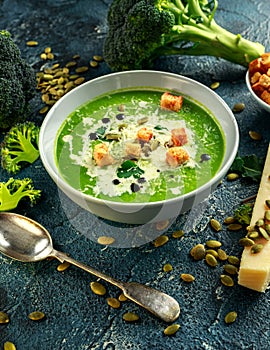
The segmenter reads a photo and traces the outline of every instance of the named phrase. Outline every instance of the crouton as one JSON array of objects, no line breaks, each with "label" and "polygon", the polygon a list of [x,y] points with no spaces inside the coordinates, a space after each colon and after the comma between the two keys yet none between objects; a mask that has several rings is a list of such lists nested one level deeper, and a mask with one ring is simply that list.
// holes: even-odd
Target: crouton
[{"label": "crouton", "polygon": [[269,98],[270,84],[270,53],[264,53],[258,58],[249,63],[249,71],[250,81],[252,89],[256,95],[260,97],[262,100],[268,104],[270,104]]},{"label": "crouton", "polygon": [[189,155],[187,151],[181,147],[177,146],[176,146],[168,149],[168,150],[166,153],[166,160],[169,165],[173,167],[176,167],[184,163],[189,160]]},{"label": "crouton", "polygon": [[260,98],[265,102],[270,105],[270,92],[269,92],[265,90],[264,90],[261,95]]},{"label": "crouton", "polygon": [[153,131],[151,129],[144,127],[140,128],[137,132],[137,136],[138,140],[145,142],[149,142],[153,136]]},{"label": "crouton", "polygon": [[171,131],[171,139],[173,143],[174,146],[181,146],[187,143],[188,141],[188,139],[185,128],[181,127],[183,128],[179,128],[173,129]]},{"label": "crouton", "polygon": [[98,143],[100,144],[95,145],[93,153],[93,157],[97,165],[101,167],[104,166],[108,165],[113,164],[114,160],[112,156],[109,153],[108,147],[107,145],[103,143]]},{"label": "crouton", "polygon": [[160,103],[160,107],[164,109],[173,110],[171,111],[179,112],[182,107],[183,101],[183,97],[174,95],[168,92],[165,92],[161,97]]},{"label": "crouton", "polygon": [[131,159],[136,158],[134,159],[139,159],[141,154],[141,145],[138,143],[126,143],[125,147],[125,151],[126,157]]}]

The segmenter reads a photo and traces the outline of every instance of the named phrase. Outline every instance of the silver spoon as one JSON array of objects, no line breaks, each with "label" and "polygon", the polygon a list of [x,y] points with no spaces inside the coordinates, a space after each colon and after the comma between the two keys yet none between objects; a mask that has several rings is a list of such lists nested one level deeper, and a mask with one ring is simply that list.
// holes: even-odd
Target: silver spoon
[{"label": "silver spoon", "polygon": [[61,262],[66,261],[116,286],[121,289],[126,297],[144,308],[161,319],[166,322],[172,322],[176,320],[180,313],[180,308],[178,302],[170,296],[162,292],[136,282],[121,282],[95,269],[77,261],[64,253],[58,251],[53,248],[52,240],[48,231],[38,223],[24,216],[13,213],[2,212],[0,215],[0,252],[9,257],[24,262],[33,262],[42,260],[48,257],[52,257],[56,258]]}]

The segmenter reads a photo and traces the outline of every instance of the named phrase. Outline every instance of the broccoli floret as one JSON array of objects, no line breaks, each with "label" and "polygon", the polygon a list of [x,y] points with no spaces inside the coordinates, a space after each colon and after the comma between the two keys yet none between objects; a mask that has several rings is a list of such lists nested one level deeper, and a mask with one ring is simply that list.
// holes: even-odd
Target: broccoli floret
[{"label": "broccoli floret", "polygon": [[40,198],[41,194],[41,190],[34,189],[32,180],[28,178],[22,179],[17,179],[11,178],[6,182],[0,182],[0,211],[8,211],[16,208],[21,200],[28,197],[32,205],[36,203],[36,201]]},{"label": "broccoli floret", "polygon": [[22,166],[28,163],[33,163],[39,156],[38,142],[39,136],[39,130],[41,129],[32,122],[26,122],[14,125],[5,136],[1,146],[1,166],[5,169],[10,173],[16,173],[21,170]]},{"label": "broccoli floret", "polygon": [[108,12],[107,20],[108,24],[108,32],[104,44],[104,58],[112,70],[118,70],[141,69],[150,67],[157,57],[165,55],[208,55],[222,58],[247,67],[250,61],[260,56],[264,51],[264,45],[246,40],[239,34],[235,35],[222,28],[215,22],[214,17],[217,7],[217,0],[113,0]]},{"label": "broccoli floret", "polygon": [[9,32],[3,29],[0,33],[0,129],[7,129],[14,125],[15,123],[24,121],[29,113],[29,102],[35,93],[36,87],[36,79],[34,70],[22,59],[20,51],[18,47],[13,41]]},{"label": "broccoli floret", "polygon": [[240,224],[244,224],[249,225],[250,223],[252,211],[252,207],[251,206],[247,204],[244,204],[242,205],[236,209],[234,213],[234,217]]}]

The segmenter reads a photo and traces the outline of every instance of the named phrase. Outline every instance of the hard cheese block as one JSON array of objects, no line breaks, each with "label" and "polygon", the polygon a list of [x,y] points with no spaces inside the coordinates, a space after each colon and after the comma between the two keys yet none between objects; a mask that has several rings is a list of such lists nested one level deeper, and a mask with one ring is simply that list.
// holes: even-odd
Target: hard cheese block
[{"label": "hard cheese block", "polygon": [[[245,247],[243,251],[239,270],[238,283],[241,285],[259,292],[264,292],[270,283],[270,242],[263,238],[255,242],[264,244],[264,248],[258,254],[251,254],[251,247]],[[270,143],[261,180],[259,189],[253,211],[250,225],[254,227],[256,221],[264,217],[265,210],[270,208],[266,207],[265,201],[270,199]]]}]

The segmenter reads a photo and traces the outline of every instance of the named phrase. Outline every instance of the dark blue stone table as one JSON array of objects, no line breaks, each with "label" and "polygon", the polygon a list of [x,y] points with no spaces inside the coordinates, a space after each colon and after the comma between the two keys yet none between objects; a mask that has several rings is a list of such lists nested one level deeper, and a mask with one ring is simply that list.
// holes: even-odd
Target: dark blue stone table
[{"label": "dark blue stone table", "polygon": [[[134,280],[151,285],[175,297],[181,305],[181,314],[177,322],[182,326],[173,337],[164,336],[163,331],[167,325],[131,302],[124,302],[119,310],[107,306],[106,297],[119,295],[119,290],[105,283],[108,293],[104,298],[93,294],[90,289],[90,282],[95,281],[94,277],[74,267],[62,272],[57,271],[58,262],[55,260],[24,264],[0,255],[0,309],[10,315],[10,323],[0,326],[0,349],[7,340],[13,342],[19,350],[142,350],[146,349],[161,350],[191,349],[220,350],[268,350],[270,340],[269,313],[270,291],[261,294],[236,285],[231,288],[221,285],[219,277],[223,270],[222,264],[215,268],[208,267],[203,261],[194,262],[188,253],[194,245],[212,238],[221,240],[228,254],[241,255],[241,249],[237,242],[244,232],[229,232],[225,226],[217,234],[209,226],[209,220],[213,217],[221,221],[238,207],[242,199],[256,193],[258,184],[241,179],[230,183],[225,179],[208,200],[193,210],[179,217],[166,232],[169,238],[167,245],[157,248],[151,242],[133,247],[116,248],[100,246],[95,240],[98,235],[116,233],[124,237],[130,232],[130,227],[104,221],[84,212],[61,194],[46,172],[40,160],[20,172],[17,177],[31,176],[36,187],[42,189],[42,200],[32,208],[25,203],[17,208],[16,212],[29,216],[44,225],[51,233],[56,248],[115,277],[126,281]],[[0,27],[8,29],[29,63],[37,70],[41,67],[40,53],[48,46],[52,48],[57,62],[67,62],[75,53],[80,55],[80,65],[88,64],[94,54],[102,54],[103,41],[106,33],[106,14],[110,0],[54,0],[27,1],[5,0],[0,2]],[[168,57],[157,60],[155,69],[173,72],[193,78],[209,86],[216,81],[221,82],[217,92],[231,108],[238,102],[244,103],[246,107],[243,112],[235,114],[240,130],[239,154],[243,155],[254,154],[265,157],[270,137],[270,116],[252,100],[244,82],[245,69],[227,62],[207,57]],[[243,2],[220,0],[215,19],[223,26],[252,40],[262,42],[269,51],[269,22],[270,10],[268,1],[248,0]],[[90,79],[111,72],[103,61],[98,67],[90,69],[86,76]],[[44,117],[37,112],[42,106],[39,93],[32,102],[33,113],[32,117],[39,125]],[[140,322],[132,324],[124,322],[121,316],[128,311],[136,312],[140,317]],[[46,319],[39,322],[28,320],[28,314],[36,310],[44,311]],[[233,324],[227,325],[224,321],[225,313],[235,310],[239,316]],[[197,278],[190,285],[180,280],[180,273],[191,273]],[[262,141],[252,141],[248,133],[251,129],[262,134]],[[185,230],[185,236],[179,239],[172,238],[172,233],[177,230]],[[27,40],[37,40],[40,44],[36,47],[26,47]],[[163,272],[163,265],[169,263],[174,267],[170,273]],[[0,169],[0,181],[6,181],[9,175]]]}]

